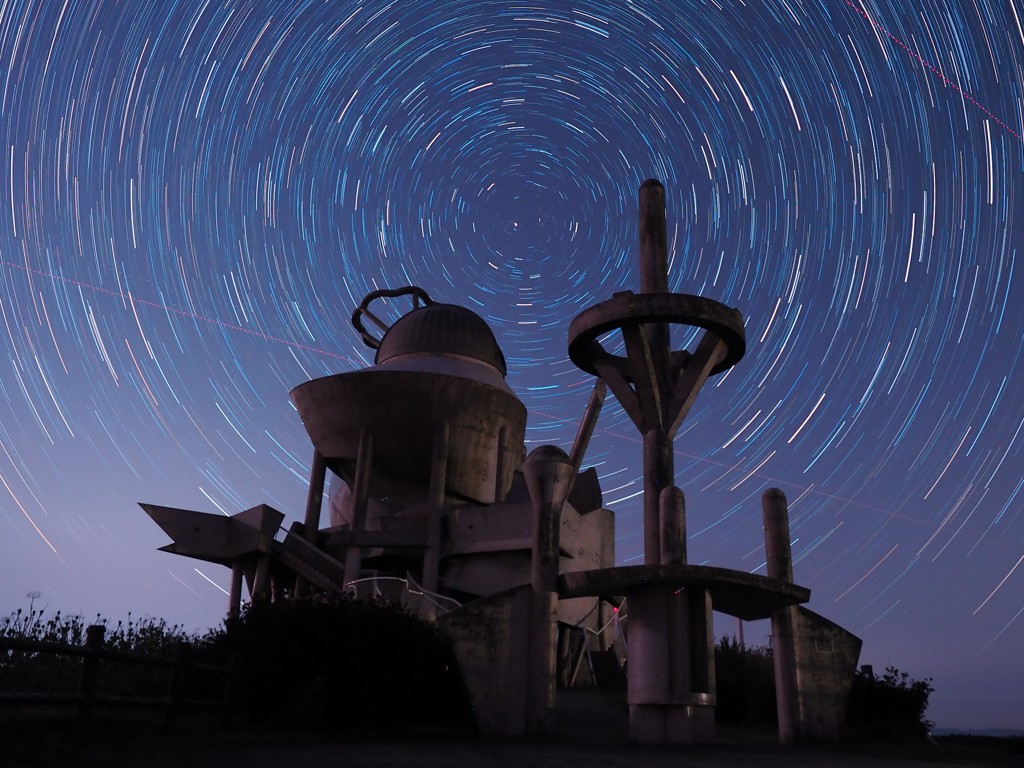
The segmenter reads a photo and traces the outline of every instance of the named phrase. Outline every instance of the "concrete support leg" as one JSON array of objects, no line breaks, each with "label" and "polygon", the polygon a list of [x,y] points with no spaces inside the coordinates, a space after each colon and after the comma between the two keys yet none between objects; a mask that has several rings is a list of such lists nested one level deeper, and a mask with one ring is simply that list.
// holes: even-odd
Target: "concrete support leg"
[{"label": "concrete support leg", "polygon": [[257,562],[255,574],[253,581],[252,598],[252,602],[269,602],[271,595],[270,573],[271,557],[268,551],[260,554]]},{"label": "concrete support leg", "polygon": [[[373,439],[368,430],[362,429],[360,436],[357,457],[353,493],[354,500],[352,526],[353,534],[357,537],[365,528],[373,450]],[[361,547],[355,544],[348,549],[346,555],[344,577],[346,582],[358,579],[361,570],[362,554]]]},{"label": "concrete support leg", "polygon": [[[314,449],[303,529],[303,539],[315,545],[317,533],[319,529],[327,467],[325,459],[318,450]],[[308,590],[308,585],[303,577],[297,574],[294,585],[294,598],[304,598]]]},{"label": "concrete support leg", "polygon": [[666,617],[669,612],[667,589],[651,588],[634,592],[629,595],[627,700],[629,705],[630,735],[633,740],[644,743],[664,743],[666,739],[664,708],[669,702],[669,639],[666,627]]},{"label": "concrete support leg", "polygon": [[[772,615],[772,646],[775,671],[779,741],[785,745],[801,739],[797,677],[795,625],[797,607],[777,609]],[[775,487],[763,493],[762,501],[767,567],[767,576],[792,583],[793,578],[787,502],[784,493]]]},{"label": "concrete support leg", "polygon": [[240,613],[243,578],[244,571],[242,562],[239,558],[232,562],[232,575],[229,596],[228,619],[239,619]]},{"label": "concrete support leg", "polygon": [[716,701],[716,686],[714,656],[714,639],[711,595],[706,589],[689,589],[686,607],[688,613],[687,628],[688,634],[691,704],[688,711],[689,740],[696,743],[708,743],[713,741],[715,733],[714,708]]},{"label": "concrete support leg", "polygon": [[[629,668],[627,685],[631,738],[648,743],[707,743],[714,739],[714,693],[713,639],[710,596],[706,590],[696,589],[674,591],[661,587],[632,592],[629,597],[629,629],[628,636]],[[680,489],[670,485],[659,494],[659,558],[662,565],[684,564],[686,560],[684,508],[684,497]]]}]

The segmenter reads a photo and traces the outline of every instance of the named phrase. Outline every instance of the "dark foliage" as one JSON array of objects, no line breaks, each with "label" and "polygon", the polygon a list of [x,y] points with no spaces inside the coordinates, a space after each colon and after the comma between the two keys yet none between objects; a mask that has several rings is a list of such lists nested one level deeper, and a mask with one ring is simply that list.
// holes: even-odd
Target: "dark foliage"
[{"label": "dark foliage", "polygon": [[239,704],[253,720],[289,727],[343,729],[356,727],[437,726],[460,726],[468,724],[469,708],[457,663],[446,639],[433,626],[387,604],[345,599],[329,601],[298,601],[250,606],[228,632],[239,667]]},{"label": "dark foliage", "polygon": [[908,674],[890,666],[882,676],[875,676],[870,667],[863,667],[856,674],[848,708],[847,723],[852,735],[858,738],[872,740],[924,739],[934,724],[924,718],[932,688],[931,679],[914,680]]},{"label": "dark foliage", "polygon": [[[112,624],[99,616],[89,622],[80,614],[47,613],[46,608],[35,608],[35,595],[31,592],[28,610],[20,609],[0,619],[0,636],[67,646],[82,646],[85,641],[87,626],[94,624],[105,626],[104,648],[147,658],[171,659],[177,657],[210,663],[226,664],[228,659],[223,630],[210,630],[203,634],[186,632],[181,626],[169,625],[162,619],[128,616],[127,620]],[[74,693],[78,688],[83,661],[80,657],[38,652],[0,650],[0,690],[9,692]],[[122,662],[104,662],[99,677],[99,694],[154,698],[166,696],[170,682],[168,669]],[[223,680],[211,680],[208,673],[191,673],[185,676],[182,695],[187,698],[204,698],[210,691],[223,690]]]},{"label": "dark foliage", "polygon": [[[859,740],[913,741],[925,738],[933,724],[924,717],[932,690],[931,679],[915,680],[906,673],[889,666],[882,676],[875,676],[868,666],[856,673],[847,711],[846,734],[848,738]],[[717,688],[716,722],[727,724],[749,726],[768,726],[777,724],[773,659],[771,649],[762,647],[741,648],[735,638],[722,638],[715,649]]]},{"label": "dark foliage", "polygon": [[777,723],[773,659],[770,649],[762,647],[741,648],[735,637],[722,637],[715,648],[717,702],[715,713],[716,722],[724,724],[765,726]]}]

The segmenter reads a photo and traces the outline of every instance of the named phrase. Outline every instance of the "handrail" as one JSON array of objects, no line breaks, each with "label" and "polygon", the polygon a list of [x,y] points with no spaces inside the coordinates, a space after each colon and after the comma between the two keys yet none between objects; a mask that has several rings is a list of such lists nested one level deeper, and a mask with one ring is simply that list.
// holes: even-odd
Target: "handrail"
[{"label": "handrail", "polygon": [[[401,605],[415,615],[428,620],[432,620],[461,606],[459,602],[451,598],[425,590],[409,578],[385,576],[373,576],[347,582],[344,587],[359,599],[376,598],[392,604]],[[424,610],[424,604],[429,607]]]}]

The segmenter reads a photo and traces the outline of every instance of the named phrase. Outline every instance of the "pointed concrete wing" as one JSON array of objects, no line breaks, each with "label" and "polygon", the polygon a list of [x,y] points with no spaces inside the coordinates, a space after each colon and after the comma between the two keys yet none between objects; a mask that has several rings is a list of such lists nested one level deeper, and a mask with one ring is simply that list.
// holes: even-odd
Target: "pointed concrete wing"
[{"label": "pointed concrete wing", "polygon": [[265,505],[260,505],[232,517],[183,509],[140,503],[140,505],[171,539],[172,543],[159,549],[175,554],[227,565],[236,558],[243,555],[266,550],[284,516],[272,508]]}]

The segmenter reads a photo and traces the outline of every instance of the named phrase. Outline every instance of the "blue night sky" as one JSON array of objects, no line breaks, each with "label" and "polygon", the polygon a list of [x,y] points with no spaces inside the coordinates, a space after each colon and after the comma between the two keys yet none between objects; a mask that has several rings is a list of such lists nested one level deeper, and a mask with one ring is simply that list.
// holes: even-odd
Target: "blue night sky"
[{"label": "blue night sky", "polygon": [[[348,322],[354,305],[374,288],[419,284],[436,300],[465,304],[490,322],[509,362],[509,383],[529,408],[528,443],[570,445],[593,382],[567,360],[567,323],[584,308],[640,283],[636,267],[636,190],[644,178],[661,178],[667,189],[670,286],[739,307],[746,320],[748,355],[706,387],[676,440],[677,482],[687,494],[690,561],[764,573],[759,495],[775,485],[789,496],[796,580],[812,589],[811,608],[864,637],[863,662],[935,678],[930,718],[945,726],[1024,728],[1024,360],[1024,212],[1024,5],[1021,0],[605,2],[418,0],[414,2],[117,2],[113,0],[8,0],[0,4],[0,578],[0,612],[27,606],[30,591],[50,610],[157,615],[194,629],[216,625],[226,607],[227,571],[155,551],[168,541],[136,504],[141,501],[230,514],[262,502],[301,518],[312,449],[287,393],[307,379],[363,367],[371,357]],[[617,559],[636,564],[642,551],[640,435],[610,397],[584,465],[596,466],[617,521]],[[762,641],[767,628],[747,626],[747,641]],[[735,621],[719,616],[717,631],[735,632]]]}]

